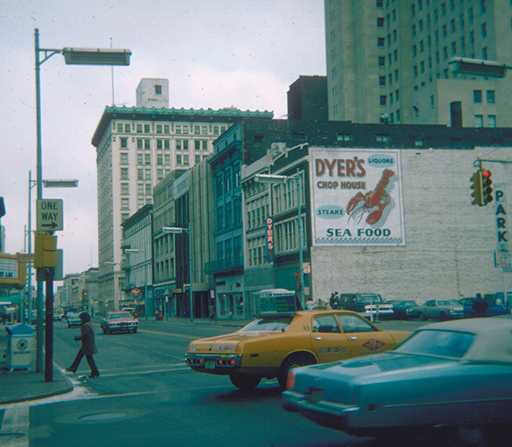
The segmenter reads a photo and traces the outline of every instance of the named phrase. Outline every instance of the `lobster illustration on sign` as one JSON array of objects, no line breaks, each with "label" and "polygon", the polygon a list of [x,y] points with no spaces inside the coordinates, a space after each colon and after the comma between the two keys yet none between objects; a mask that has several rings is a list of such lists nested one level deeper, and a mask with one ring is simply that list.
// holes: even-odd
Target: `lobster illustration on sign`
[{"label": "lobster illustration on sign", "polygon": [[[365,212],[371,213],[366,217],[366,222],[371,225],[376,223],[381,219],[384,209],[392,201],[386,190],[390,178],[395,175],[394,171],[387,169],[385,169],[379,182],[374,190],[365,194],[359,191],[349,202],[347,206],[347,214],[351,217],[355,217],[359,215],[359,223]],[[370,211],[376,207],[378,208],[372,211]]]}]

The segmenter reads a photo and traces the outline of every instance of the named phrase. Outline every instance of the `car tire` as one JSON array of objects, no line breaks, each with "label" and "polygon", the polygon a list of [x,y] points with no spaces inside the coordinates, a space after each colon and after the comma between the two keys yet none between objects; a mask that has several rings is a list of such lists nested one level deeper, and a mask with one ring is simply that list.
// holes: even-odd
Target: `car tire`
[{"label": "car tire", "polygon": [[442,321],[446,321],[450,318],[448,316],[445,312],[441,312],[440,315],[440,320]]},{"label": "car tire", "polygon": [[279,385],[281,391],[285,391],[289,371],[296,367],[311,365],[316,364],[316,359],[312,355],[304,353],[299,354],[293,354],[285,359],[280,368],[277,377]]},{"label": "car tire", "polygon": [[261,380],[261,376],[256,375],[252,374],[246,374],[234,371],[229,376],[231,381],[234,386],[243,391],[247,391],[252,390],[258,386]]},{"label": "car tire", "polygon": [[137,329],[133,329],[133,332],[134,334],[137,333]]},{"label": "car tire", "polygon": [[420,312],[418,315],[418,318],[422,321],[427,321],[428,319],[428,318],[424,313]]}]

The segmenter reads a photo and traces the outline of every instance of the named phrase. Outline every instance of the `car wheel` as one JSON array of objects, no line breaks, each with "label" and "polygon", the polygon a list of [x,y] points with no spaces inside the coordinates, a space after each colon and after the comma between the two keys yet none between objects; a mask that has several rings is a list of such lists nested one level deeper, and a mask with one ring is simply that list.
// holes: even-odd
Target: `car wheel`
[{"label": "car wheel", "polygon": [[137,329],[133,329],[133,332],[134,334],[137,333]]},{"label": "car wheel", "polygon": [[315,358],[312,355],[303,353],[305,354],[293,354],[284,360],[281,366],[277,376],[280,389],[283,391],[286,389],[286,385],[289,371],[294,368],[302,366],[312,365],[317,363]]},{"label": "car wheel", "polygon": [[243,391],[251,390],[257,387],[261,380],[261,376],[256,375],[252,374],[247,374],[236,372],[232,372],[230,375],[230,379],[233,385]]},{"label": "car wheel", "polygon": [[418,318],[422,321],[427,321],[428,319],[428,318],[424,313],[420,312],[418,315]]},{"label": "car wheel", "polygon": [[447,321],[449,319],[447,314],[445,312],[441,312],[440,315],[440,320],[445,321]]}]

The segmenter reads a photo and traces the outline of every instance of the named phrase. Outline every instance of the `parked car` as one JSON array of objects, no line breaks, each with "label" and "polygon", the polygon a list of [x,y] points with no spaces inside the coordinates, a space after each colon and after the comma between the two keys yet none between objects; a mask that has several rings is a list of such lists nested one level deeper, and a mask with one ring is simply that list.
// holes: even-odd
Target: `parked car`
[{"label": "parked car", "polygon": [[421,305],[411,308],[410,311],[411,318],[418,318],[423,321],[427,321],[429,319],[438,319],[443,321],[451,319],[463,318],[464,313],[462,304],[456,300],[446,299],[439,300],[430,300]]},{"label": "parked car", "polygon": [[67,319],[67,324],[68,328],[75,327],[80,327],[81,325],[81,320],[78,313],[69,313]]},{"label": "parked car", "polygon": [[110,334],[114,332],[125,332],[129,333],[131,332],[136,333],[138,329],[139,321],[135,318],[128,312],[122,311],[117,311],[115,312],[110,312],[102,319],[101,323],[101,327],[104,334]]},{"label": "parked car", "polygon": [[393,305],[390,303],[386,303],[379,294],[373,293],[343,293],[339,295],[339,301],[336,302],[333,308],[349,310],[356,312],[365,317],[370,319],[377,318],[393,317]]},{"label": "parked car", "polygon": [[402,320],[409,319],[411,318],[409,310],[417,306],[417,303],[412,300],[394,300],[392,301],[386,301],[386,303],[391,303],[393,307],[393,312],[394,318]]},{"label": "parked car", "polygon": [[410,335],[410,332],[382,330],[355,312],[341,310],[309,310],[286,314],[267,315],[254,321],[235,333],[202,339],[191,342],[186,353],[186,364],[196,372],[230,376],[232,384],[241,389],[251,389],[256,387],[263,378],[272,379],[277,377],[281,390],[285,388],[288,371],[293,367],[312,364],[330,362],[337,360],[380,352],[390,349]]},{"label": "parked car", "polygon": [[[402,437],[407,433],[415,435],[425,432],[432,433],[437,428],[453,428],[460,436],[492,437],[493,433],[503,436],[502,430],[510,426],[512,407],[512,316],[487,319],[458,320],[427,325],[417,329],[414,335],[393,350],[359,359],[353,359],[327,364],[294,369],[289,375],[287,391],[283,393],[283,405],[285,409],[297,411],[320,425],[343,431],[356,436],[378,436],[387,437],[395,433]],[[484,440],[478,445],[489,446],[490,439]]]},{"label": "parked car", "polygon": [[[501,301],[494,301],[494,294],[487,294],[483,297],[489,305],[486,315],[489,317],[501,315],[505,315],[509,313],[506,308],[505,305],[501,304]],[[473,304],[477,297],[467,297],[459,300],[463,307],[464,314],[464,318],[474,318]]]}]

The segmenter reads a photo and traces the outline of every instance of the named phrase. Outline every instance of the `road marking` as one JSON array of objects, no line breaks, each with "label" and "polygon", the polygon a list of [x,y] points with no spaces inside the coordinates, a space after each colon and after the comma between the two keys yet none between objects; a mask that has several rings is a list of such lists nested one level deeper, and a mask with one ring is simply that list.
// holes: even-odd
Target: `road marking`
[{"label": "road marking", "polygon": [[0,431],[0,444],[4,447],[29,447],[29,442],[28,432],[29,430],[29,407],[12,407],[5,410],[3,421]]}]

